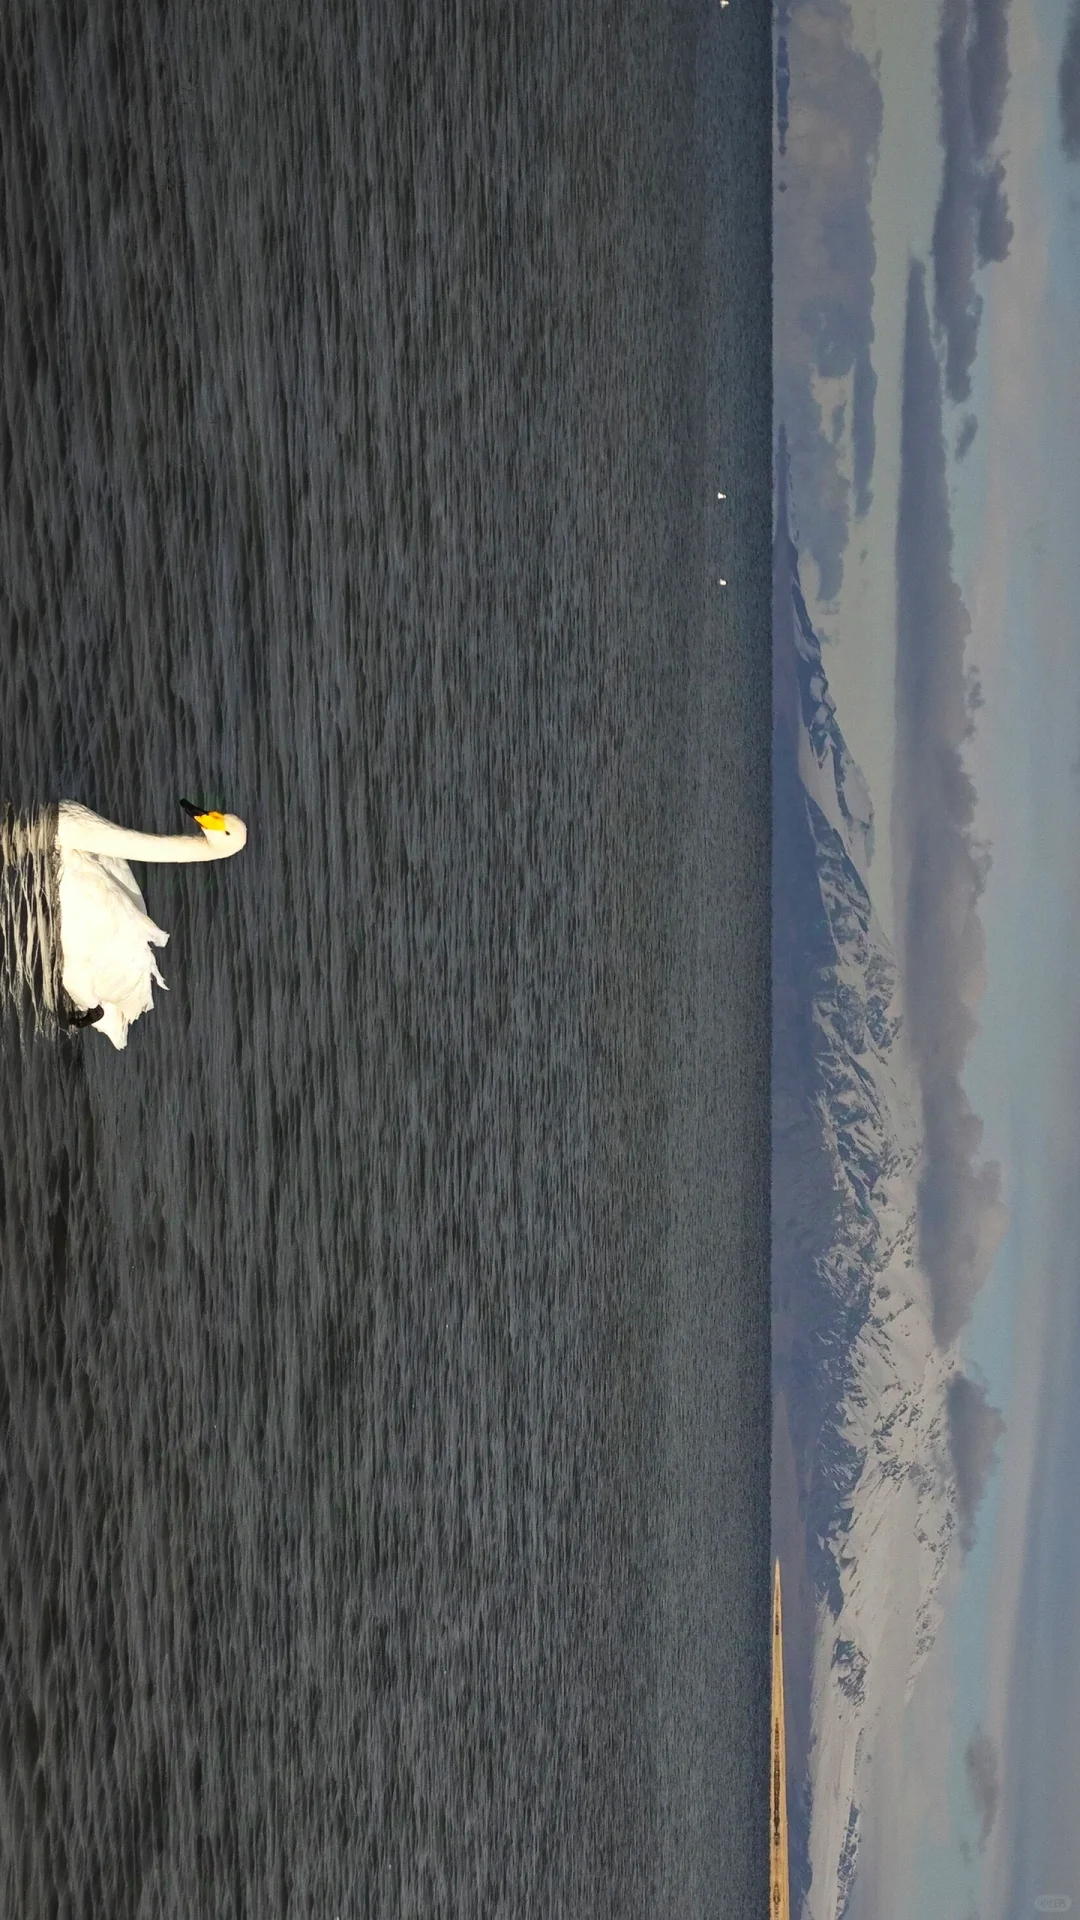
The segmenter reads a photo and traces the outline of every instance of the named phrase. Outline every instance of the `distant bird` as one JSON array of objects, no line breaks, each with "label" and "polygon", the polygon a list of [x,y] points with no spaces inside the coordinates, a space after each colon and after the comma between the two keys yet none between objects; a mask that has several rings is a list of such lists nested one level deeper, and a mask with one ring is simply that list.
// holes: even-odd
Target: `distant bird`
[{"label": "distant bird", "polygon": [[200,834],[156,835],[123,829],[76,803],[66,801],[59,804],[56,845],[59,861],[60,938],[63,988],[74,1009],[66,1018],[69,1026],[94,1025],[119,1049],[126,1047],[129,1024],[153,1008],[153,983],[165,987],[152,949],[167,943],[168,934],[149,918],[142,894],[128,864],[129,859],[151,863],[188,863],[223,859],[241,851],[247,840],[246,824],[234,815],[207,810],[184,800],[180,804],[200,828]]},{"label": "distant bird", "polygon": [[717,499],[721,501],[726,500],[726,493],[722,492],[717,492]]},{"label": "distant bird", "polygon": [[721,577],[718,584],[722,588],[727,588],[728,583],[726,578]]}]

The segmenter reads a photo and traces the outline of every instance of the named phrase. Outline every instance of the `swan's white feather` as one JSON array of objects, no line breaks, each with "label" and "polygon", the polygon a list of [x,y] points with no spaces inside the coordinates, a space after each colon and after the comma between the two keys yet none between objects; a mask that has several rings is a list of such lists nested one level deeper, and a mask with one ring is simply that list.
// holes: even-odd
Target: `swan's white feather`
[{"label": "swan's white feather", "polygon": [[234,814],[194,812],[200,834],[154,835],[123,829],[75,802],[61,801],[57,809],[56,848],[59,861],[59,896],[63,986],[72,1004],[84,1011],[100,1006],[103,1012],[95,1026],[118,1048],[126,1047],[129,1024],[153,1008],[153,985],[165,987],[152,948],[166,944],[168,936],[147,914],[144,899],[127,860],[191,864],[226,858],[242,850],[247,838],[246,824]]},{"label": "swan's white feather", "polygon": [[119,1048],[126,1047],[129,1024],[153,1008],[153,984],[165,986],[152,948],[166,945],[169,936],[146,913],[142,894],[126,861],[69,849],[62,854],[59,887],[64,990],[81,1010],[101,1005],[104,1013],[96,1026]]}]

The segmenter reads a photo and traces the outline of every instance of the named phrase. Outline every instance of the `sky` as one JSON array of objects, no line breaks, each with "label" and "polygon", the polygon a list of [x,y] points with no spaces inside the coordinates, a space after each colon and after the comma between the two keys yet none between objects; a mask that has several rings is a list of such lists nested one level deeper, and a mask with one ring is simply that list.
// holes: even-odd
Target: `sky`
[{"label": "sky", "polygon": [[878,376],[875,410],[876,440],[872,503],[867,514],[856,526],[849,543],[843,590],[828,604],[813,594],[814,570],[806,571],[816,629],[830,639],[829,675],[849,746],[871,786],[877,819],[876,860],[879,883],[875,903],[885,931],[892,932],[889,812],[893,766],[893,685],[895,674],[895,534],[899,472],[901,379],[905,294],[909,256],[928,251],[940,182],[935,56],[938,0],[910,0],[901,7],[886,0],[868,0],[853,7],[854,42],[871,62],[876,62],[883,99],[882,129],[869,204],[877,254],[873,293],[874,361]]},{"label": "sky", "polygon": [[1080,1465],[1075,1369],[1080,1353],[1076,1248],[1080,1247],[1080,1140],[1076,1120],[1080,1078],[1080,979],[1074,959],[1080,918],[1077,818],[1080,807],[1080,653],[1074,628],[1079,578],[1074,539],[1080,423],[1076,214],[1068,206],[1080,187],[1061,155],[1056,75],[1067,28],[1065,6],[1032,0],[1010,11],[1011,82],[1004,126],[1014,237],[1008,260],[991,271],[973,399],[983,441],[981,482],[969,503],[958,479],[954,521],[962,530],[962,575],[973,613],[986,701],[971,764],[996,862],[985,902],[989,985],[968,1086],[1004,1163],[1012,1227],[970,1329],[968,1348],[979,1359],[1008,1422],[999,1492],[984,1522],[985,1550],[957,1594],[949,1621],[959,1686],[957,1717],[978,1718],[999,1755],[999,1808],[981,1859],[975,1907],[985,1917],[1033,1910],[1038,1895],[1064,1893],[1080,1906],[1080,1852],[1075,1829],[1075,1788],[1080,1779],[1080,1633],[1073,1489]]},{"label": "sky", "polygon": [[[978,1023],[962,1064],[963,1094],[984,1130],[978,1153],[1000,1164],[1005,1236],[942,1323],[1005,1424],[967,1558],[955,1555],[945,1584],[945,1624],[905,1712],[895,1714],[870,1796],[854,1911],[989,1920],[1034,1912],[1038,1895],[1066,1894],[1080,1910],[1080,1527],[1075,1516],[1080,1468],[1080,686],[1080,540],[1080,162],[1063,154],[1058,74],[1070,14],[1068,0],[983,0],[982,16],[1008,40],[987,36],[973,126],[949,106],[949,67],[937,59],[942,23],[964,24],[964,0],[892,6],[853,0],[854,39],[878,64],[883,120],[872,192],[874,365],[878,378],[872,508],[852,523],[841,590],[811,610],[832,642],[825,661],[844,733],[870,784],[880,822],[873,880],[879,915],[894,932],[889,830],[896,736],[897,547],[905,297],[912,257],[922,259],[943,388],[953,572],[971,623],[965,646],[984,700],[963,757],[975,798],[971,835],[990,846],[991,865],[977,906],[986,950],[964,986]],[[982,267],[963,237],[975,202]]]}]

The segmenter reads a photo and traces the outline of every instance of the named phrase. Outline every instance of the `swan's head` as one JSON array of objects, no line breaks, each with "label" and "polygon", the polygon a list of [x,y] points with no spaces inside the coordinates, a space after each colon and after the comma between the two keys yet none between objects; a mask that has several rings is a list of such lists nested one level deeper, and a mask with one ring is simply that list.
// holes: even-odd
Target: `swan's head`
[{"label": "swan's head", "polygon": [[245,822],[233,814],[205,808],[186,800],[181,800],[180,806],[196,823],[209,843],[223,854],[230,854],[240,851],[246,843],[247,831]]}]

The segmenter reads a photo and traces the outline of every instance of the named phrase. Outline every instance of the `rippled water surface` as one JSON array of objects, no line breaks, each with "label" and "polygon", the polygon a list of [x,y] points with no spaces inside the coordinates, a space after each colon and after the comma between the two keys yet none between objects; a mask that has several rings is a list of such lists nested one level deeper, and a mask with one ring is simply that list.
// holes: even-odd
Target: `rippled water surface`
[{"label": "rippled water surface", "polygon": [[768,1613],[769,19],[757,9],[656,4],[448,5],[12,5],[0,10],[0,794],[24,813],[66,796],[133,826],[177,832],[181,793],[244,815],[249,848],[221,868],[140,870],[170,989],[119,1055],[94,1032],[35,1037],[8,1008],[0,1035],[0,1902],[5,1916],[730,1915],[764,1908]]}]

